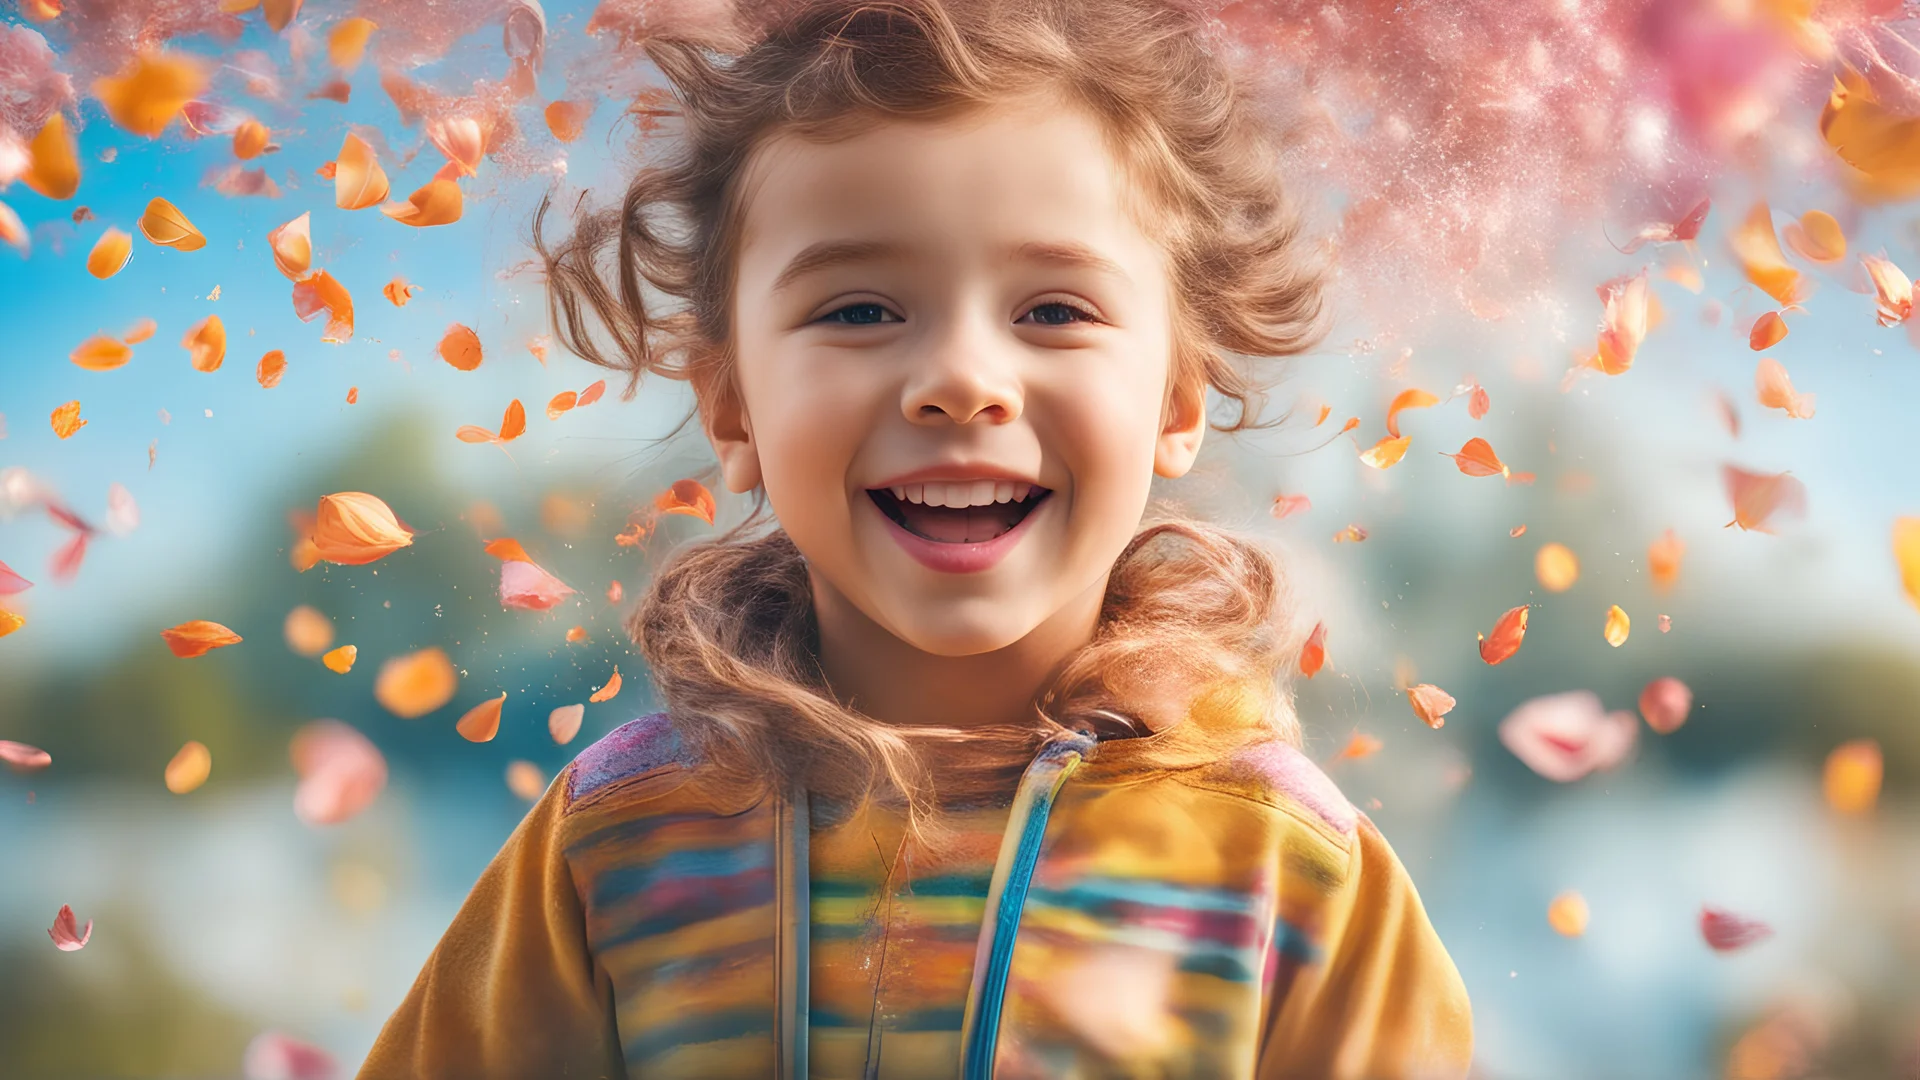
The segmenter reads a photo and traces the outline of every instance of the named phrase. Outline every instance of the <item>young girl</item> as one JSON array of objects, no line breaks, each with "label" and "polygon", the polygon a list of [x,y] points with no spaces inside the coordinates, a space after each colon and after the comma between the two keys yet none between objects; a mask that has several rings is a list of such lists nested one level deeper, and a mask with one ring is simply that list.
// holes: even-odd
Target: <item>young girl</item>
[{"label": "young girl", "polygon": [[728,489],[762,494],[780,528],[749,523],[662,566],[632,626],[668,711],[621,726],[565,768],[485,872],[369,1056],[362,1077],[1175,1077],[1458,1078],[1467,1072],[1472,1026],[1462,984],[1388,843],[1303,756],[1279,675],[1291,659],[1275,566],[1256,546],[1194,521],[1143,523],[1152,477],[1180,477],[1200,450],[1209,388],[1254,418],[1256,386],[1232,358],[1298,354],[1324,334],[1321,275],[1276,177],[1276,135],[1216,54],[1204,20],[1170,0],[799,0],[738,19],[737,38],[646,42],[678,96],[679,156],[641,171],[618,212],[589,218],[546,256],[558,332],[589,361],[689,380]]}]

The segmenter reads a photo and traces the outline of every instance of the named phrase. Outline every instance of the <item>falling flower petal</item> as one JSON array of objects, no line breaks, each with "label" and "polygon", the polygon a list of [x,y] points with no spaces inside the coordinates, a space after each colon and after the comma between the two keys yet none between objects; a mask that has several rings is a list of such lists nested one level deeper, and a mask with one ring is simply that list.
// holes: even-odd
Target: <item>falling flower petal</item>
[{"label": "falling flower petal", "polygon": [[30,189],[50,199],[64,200],[73,197],[81,180],[75,140],[68,130],[63,114],[56,112],[49,116],[28,147],[28,167],[19,177]]},{"label": "falling flower petal", "polygon": [[0,562],[0,595],[13,595],[23,592],[32,587],[32,583],[15,572],[3,562]]},{"label": "falling flower petal", "polygon": [[81,403],[76,400],[65,403],[51,412],[51,426],[58,438],[66,439],[90,422],[79,417]]},{"label": "falling flower petal", "polygon": [[1692,692],[1684,682],[1672,677],[1661,677],[1651,681],[1643,688],[1638,704],[1641,715],[1652,729],[1663,735],[1670,734],[1683,724],[1692,707]]},{"label": "falling flower petal", "polygon": [[243,639],[224,625],[206,620],[192,620],[162,631],[161,635],[174,655],[181,658],[191,658],[198,657],[214,649],[240,643]]},{"label": "falling flower petal", "polygon": [[1554,931],[1566,937],[1581,937],[1588,926],[1590,913],[1588,906],[1582,895],[1574,890],[1558,894],[1550,903],[1547,912],[1547,921]]},{"label": "falling flower petal", "polygon": [[1883,778],[1883,756],[1879,745],[1874,739],[1857,739],[1838,745],[1827,757],[1824,768],[1823,787],[1826,801],[1835,812],[1850,815],[1862,815],[1872,810],[1877,801]]},{"label": "falling flower petal", "polygon": [[132,249],[131,235],[117,228],[109,227],[99,237],[87,258],[87,268],[89,273],[102,280],[112,277],[125,267],[130,258]]},{"label": "falling flower petal", "polygon": [[138,225],[142,234],[152,243],[182,251],[196,251],[206,246],[206,240],[178,208],[164,198],[154,197],[148,204]]},{"label": "falling flower petal", "polygon": [[388,284],[383,287],[383,295],[396,307],[404,307],[415,293],[420,291],[420,287],[408,284],[403,277],[396,276]]},{"label": "falling flower petal", "polygon": [[1870,80],[1849,65],[1834,74],[1834,83],[1817,125],[1824,140],[1849,168],[1843,175],[1855,196],[1870,203],[1920,194],[1920,123],[1881,104]]},{"label": "falling flower petal", "polygon": [[1799,271],[1788,263],[1775,235],[1767,202],[1761,201],[1752,208],[1744,221],[1730,236],[1731,247],[1748,280],[1782,304],[1793,304],[1805,299],[1811,289]]},{"label": "falling flower petal", "polygon": [[1506,611],[1496,622],[1490,635],[1479,635],[1479,650],[1483,661],[1490,665],[1498,664],[1511,657],[1522,645],[1527,627],[1530,605],[1522,605]]},{"label": "falling flower petal", "polygon": [[1534,772],[1549,780],[1562,783],[1575,781],[1597,770],[1609,770],[1622,762],[1635,745],[1639,723],[1632,713],[1605,711],[1598,696],[1589,691],[1581,690],[1532,698],[1513,711],[1499,726],[1499,740]]},{"label": "falling flower petal", "polygon": [[593,101],[554,101],[545,108],[544,115],[547,125],[555,138],[562,142],[572,142],[579,138],[593,110]]},{"label": "falling flower petal", "polygon": [[233,135],[233,152],[239,160],[250,160],[259,156],[267,150],[270,144],[271,132],[265,125],[254,119],[249,119],[244,121],[235,128]]},{"label": "falling flower petal", "polygon": [[132,358],[132,350],[123,341],[103,334],[99,334],[87,339],[70,354],[70,361],[82,369],[92,371],[108,371],[121,367]]},{"label": "falling flower petal", "polygon": [[22,743],[5,740],[0,740],[0,762],[4,762],[9,768],[18,773],[36,772],[51,765],[52,759],[50,754],[38,748]]},{"label": "falling flower petal", "polygon": [[1350,524],[1334,535],[1334,542],[1338,543],[1347,542],[1362,542],[1368,538],[1368,531],[1356,524]]},{"label": "falling flower petal", "polygon": [[458,175],[475,175],[486,148],[488,132],[481,122],[471,117],[452,117],[434,121],[427,126],[428,138],[455,167]]},{"label": "falling flower petal", "polygon": [[[610,604],[619,604],[623,601],[624,591],[621,582],[616,580],[610,583],[607,592],[607,598]],[[1915,602],[1920,603],[1920,599]]]},{"label": "falling flower petal", "polygon": [[502,563],[500,590],[502,607],[538,611],[550,610],[575,591],[535,563],[527,561],[513,560]]},{"label": "falling flower petal", "polygon": [[294,813],[304,824],[316,826],[338,824],[355,816],[371,804],[385,786],[388,776],[387,763],[378,749],[356,729],[335,719],[320,719],[304,725],[293,735],[288,752],[299,781],[294,798]]},{"label": "falling flower petal", "polygon": [[485,553],[503,561],[519,561],[531,563],[534,561],[517,540],[510,537],[502,537],[488,542],[483,549]]},{"label": "falling flower petal", "polygon": [[661,514],[682,514],[696,517],[709,524],[713,524],[716,508],[715,499],[704,485],[692,479],[684,479],[675,482],[655,499],[654,507]]},{"label": "falling flower petal", "polygon": [[17,613],[0,608],[0,637],[5,637],[21,629],[25,623],[24,617]]},{"label": "falling flower petal", "polygon": [[210,315],[191,327],[181,339],[181,345],[188,350],[192,367],[198,371],[210,373],[219,369],[223,362],[226,349],[226,335],[223,322],[218,315]]},{"label": "falling flower petal", "polygon": [[119,76],[97,79],[92,90],[115,123],[128,131],[151,139],[159,136],[165,128],[207,86],[207,76],[199,59],[182,54],[146,53],[135,58]]},{"label": "falling flower petal", "polygon": [[576,625],[568,630],[565,636],[566,643],[577,644],[588,642],[589,638],[584,626]]},{"label": "falling flower petal", "polygon": [[1431,728],[1438,729],[1444,726],[1444,716],[1456,706],[1455,699],[1437,686],[1422,683],[1407,689],[1409,702],[1415,715]]},{"label": "falling flower petal", "polygon": [[280,350],[273,350],[263,355],[256,368],[256,379],[261,387],[270,389],[275,387],[280,383],[286,367],[285,353]]},{"label": "falling flower petal", "polygon": [[350,644],[338,647],[325,653],[322,657],[322,662],[325,667],[338,674],[346,674],[350,672],[357,658],[357,647]]},{"label": "falling flower petal", "polygon": [[348,72],[357,67],[362,58],[370,35],[377,29],[377,25],[367,18],[349,17],[335,25],[328,37],[328,59],[335,67]]},{"label": "falling flower petal", "polygon": [[357,390],[357,385],[349,388],[348,392],[345,398],[346,403],[350,405],[356,404],[358,399]]},{"label": "falling flower petal", "polygon": [[550,736],[557,745],[566,745],[576,736],[581,727],[584,715],[584,704],[572,704],[551,710],[548,721]]},{"label": "falling flower petal", "polygon": [[1781,409],[1792,419],[1811,419],[1815,412],[1815,395],[1798,393],[1794,388],[1786,369],[1775,359],[1769,357],[1760,359],[1755,376],[1756,392],[1759,403],[1764,407]]},{"label": "falling flower petal", "polygon": [[1380,750],[1383,744],[1378,738],[1359,732],[1355,732],[1344,747],[1332,758],[1332,762],[1363,759],[1372,755]]},{"label": "falling flower petal", "polygon": [[1648,547],[1648,567],[1656,590],[1663,593],[1670,590],[1677,580],[1686,544],[1669,528]]},{"label": "falling flower petal", "polygon": [[511,401],[504,413],[500,429],[497,433],[475,425],[464,425],[456,431],[456,437],[461,441],[471,443],[488,443],[503,444],[524,434],[526,424],[525,409],[518,398]]},{"label": "falling flower petal", "polygon": [[1651,224],[1641,229],[1624,247],[1615,246],[1623,254],[1632,254],[1648,243],[1668,243],[1695,239],[1710,209],[1710,200],[1704,198],[1677,222],[1663,222]]},{"label": "falling flower petal", "polygon": [[308,272],[311,263],[312,249],[310,227],[310,212],[303,213],[268,233],[267,241],[277,268],[287,278],[297,281]]},{"label": "falling flower petal", "polygon": [[[1896,565],[1899,571],[1904,589],[1909,599],[1916,607],[1920,607],[1920,516],[1896,518],[1893,526],[1892,545]],[[7,591],[4,584],[5,574],[4,565],[0,563],[0,593]]]},{"label": "falling flower petal", "polygon": [[1603,628],[1603,636],[1609,645],[1617,648],[1624,644],[1628,638],[1630,630],[1630,618],[1618,605],[1612,605],[1607,611]]},{"label": "falling flower petal", "polygon": [[615,664],[612,674],[607,683],[593,692],[588,699],[593,703],[600,703],[610,700],[619,693],[622,683],[621,677]]},{"label": "falling flower petal", "polygon": [[1875,288],[1877,320],[1881,326],[1891,326],[1907,320],[1913,312],[1913,286],[1906,273],[1886,258],[1864,254],[1861,258]]},{"label": "falling flower petal", "polygon": [[597,402],[605,392],[606,382],[603,378],[591,384],[578,393],[575,403],[575,408],[585,408]]},{"label": "falling flower petal", "polygon": [[1809,210],[1798,221],[1789,223],[1781,232],[1790,247],[1802,257],[1814,262],[1829,263],[1843,259],[1847,251],[1846,237],[1837,221],[1830,215],[1818,210]]},{"label": "falling flower petal", "polygon": [[311,657],[321,654],[333,643],[335,631],[331,620],[317,609],[303,604],[290,610],[283,624],[283,631],[288,647],[298,655]]},{"label": "falling flower petal", "polygon": [[547,780],[538,766],[531,762],[523,760],[516,760],[509,763],[506,772],[506,781],[509,791],[520,799],[531,802],[537,800],[546,788]]},{"label": "falling flower petal", "polygon": [[1774,930],[1764,921],[1750,919],[1719,909],[1703,906],[1699,919],[1700,932],[1704,941],[1717,952],[1735,951],[1773,936]]},{"label": "falling flower petal", "polygon": [[1299,659],[1299,671],[1310,680],[1321,668],[1326,660],[1325,645],[1326,628],[1324,622],[1317,622],[1302,649]]},{"label": "falling flower petal", "polygon": [[1535,563],[1536,576],[1543,588],[1550,592],[1565,592],[1578,581],[1580,566],[1577,556],[1565,545],[1555,542],[1543,544],[1537,553]]},{"label": "falling flower petal", "polygon": [[1804,516],[1806,493],[1805,485],[1788,473],[1772,474],[1751,473],[1730,465],[1723,467],[1723,476],[1734,511],[1734,519],[1729,525],[1738,525],[1744,530],[1770,532],[1769,521],[1777,513]]},{"label": "falling flower petal", "polygon": [[1670,632],[1671,628],[1671,618],[1666,614],[1659,614],[1657,617],[1657,628],[1662,634]]},{"label": "falling flower petal", "polygon": [[407,203],[389,203],[381,207],[382,213],[396,221],[409,226],[426,227],[450,224],[459,220],[463,212],[462,195],[456,182],[445,179],[434,179],[410,195]]},{"label": "falling flower petal", "polygon": [[473,330],[461,324],[456,323],[449,326],[438,347],[438,354],[451,366],[458,370],[467,371],[475,370],[482,363],[482,350],[479,338]]},{"label": "falling flower petal", "polygon": [[130,345],[138,344],[150,339],[157,330],[157,323],[152,318],[142,318],[126,331],[122,338],[125,344]]},{"label": "falling flower petal", "polygon": [[83,930],[78,927],[76,917],[69,905],[62,905],[57,914],[53,924],[48,932],[54,944],[62,951],[76,951],[82,948],[89,942],[94,921],[88,920]]},{"label": "falling flower petal", "polygon": [[1360,455],[1360,461],[1376,469],[1386,469],[1400,461],[1403,457],[1410,442],[1410,436],[1383,438],[1371,448]]},{"label": "falling flower petal", "polygon": [[31,237],[24,223],[16,211],[4,203],[0,201],[0,242],[5,242],[18,250],[22,257],[29,255],[31,250]]},{"label": "falling flower petal", "polygon": [[348,210],[357,210],[378,204],[386,198],[389,190],[389,183],[370,146],[356,135],[348,133],[336,158],[334,177],[336,207]]},{"label": "falling flower petal", "polygon": [[139,511],[131,493],[124,485],[116,482],[109,486],[106,526],[109,532],[118,536],[125,536],[137,528],[139,521]]},{"label": "falling flower petal", "polygon": [[1487,391],[1476,384],[1470,396],[1468,409],[1470,417],[1475,420],[1482,419],[1490,409],[1490,398]]},{"label": "falling flower petal", "polygon": [[456,731],[468,741],[478,743],[491,741],[498,732],[502,710],[507,694],[503,692],[500,697],[482,702],[466,712],[456,724]]},{"label": "falling flower petal", "polygon": [[355,325],[352,298],[347,289],[322,269],[294,283],[292,297],[295,313],[304,321],[311,321],[322,309],[328,312],[329,320],[321,338],[322,343],[344,344],[352,339]]},{"label": "falling flower petal", "polygon": [[1763,351],[1782,341],[1788,334],[1788,327],[1778,311],[1767,311],[1757,318],[1749,333],[1749,346],[1754,351]]},{"label": "falling flower petal", "polygon": [[377,676],[374,691],[377,702],[401,719],[414,719],[435,711],[451,700],[458,688],[458,673],[445,652],[437,647],[432,647],[386,660]]},{"label": "falling flower petal", "polygon": [[342,492],[323,497],[319,502],[312,536],[320,559],[342,565],[360,565],[372,562],[412,543],[413,532],[400,523],[389,506],[379,498],[363,492]]},{"label": "falling flower petal", "polygon": [[572,391],[562,391],[549,400],[545,411],[549,420],[556,420],[566,412],[575,407],[577,395]]},{"label": "falling flower petal", "polygon": [[212,762],[210,752],[205,745],[197,741],[186,742],[169,762],[164,771],[165,786],[173,794],[187,794],[199,788],[209,777]]},{"label": "falling flower petal", "polygon": [[1607,375],[1619,375],[1630,369],[1649,328],[1649,291],[1647,274],[1644,269],[1636,274],[1617,277],[1601,285],[1597,291],[1603,303],[1602,326],[1591,365]]},{"label": "falling flower petal", "polygon": [[246,1080],[335,1080],[338,1071],[334,1059],[322,1049],[276,1032],[265,1032],[255,1037],[248,1045],[243,1056],[243,1073]]},{"label": "falling flower petal", "polygon": [[1311,509],[1311,500],[1303,494],[1277,495],[1270,509],[1270,514],[1276,519],[1282,520],[1297,513],[1303,513]]},{"label": "falling flower petal", "polygon": [[1420,389],[1415,388],[1402,391],[1392,400],[1387,411],[1385,427],[1391,437],[1398,439],[1401,435],[1398,425],[1398,414],[1404,410],[1430,407],[1439,403],[1439,397]]},{"label": "falling flower petal", "polygon": [[1486,440],[1476,437],[1464,444],[1458,453],[1442,455],[1453,458],[1460,472],[1469,476],[1509,475],[1509,469],[1498,457]]}]

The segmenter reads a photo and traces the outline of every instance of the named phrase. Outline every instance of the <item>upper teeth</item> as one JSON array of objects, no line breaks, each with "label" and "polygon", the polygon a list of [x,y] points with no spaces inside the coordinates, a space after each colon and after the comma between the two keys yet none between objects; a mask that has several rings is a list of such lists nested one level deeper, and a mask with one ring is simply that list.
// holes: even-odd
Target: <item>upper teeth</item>
[{"label": "upper teeth", "polygon": [[912,503],[933,506],[955,507],[982,506],[1000,503],[1025,501],[1037,488],[1022,482],[977,480],[957,483],[937,482],[895,485],[888,489],[896,499]]}]

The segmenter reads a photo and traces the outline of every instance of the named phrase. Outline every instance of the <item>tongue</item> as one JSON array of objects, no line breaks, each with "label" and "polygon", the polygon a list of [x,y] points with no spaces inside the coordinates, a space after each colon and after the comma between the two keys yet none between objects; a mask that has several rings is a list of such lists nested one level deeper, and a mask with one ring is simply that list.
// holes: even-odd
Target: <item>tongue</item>
[{"label": "tongue", "polygon": [[1024,504],[1008,503],[962,508],[936,507],[902,502],[899,507],[908,529],[923,537],[939,542],[956,543],[977,543],[990,540],[1008,531],[1016,524],[1027,508]]}]

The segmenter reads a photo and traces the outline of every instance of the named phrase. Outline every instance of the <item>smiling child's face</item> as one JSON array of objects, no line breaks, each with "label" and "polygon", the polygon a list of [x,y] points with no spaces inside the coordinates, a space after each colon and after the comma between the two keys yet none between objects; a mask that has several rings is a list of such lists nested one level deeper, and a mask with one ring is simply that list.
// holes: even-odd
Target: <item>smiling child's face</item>
[{"label": "smiling child's face", "polygon": [[1193,463],[1205,425],[1198,391],[1169,394],[1173,311],[1166,255],[1130,213],[1128,181],[1091,120],[1060,106],[1020,105],[929,124],[879,121],[851,139],[823,145],[781,136],[759,148],[749,175],[733,312],[737,396],[709,402],[705,420],[731,490],[763,485],[776,516],[808,562],[818,600],[856,613],[921,651],[942,656],[975,655],[1013,645],[1066,611],[1097,611],[1111,565],[1140,525],[1153,475],[1179,476]]}]

